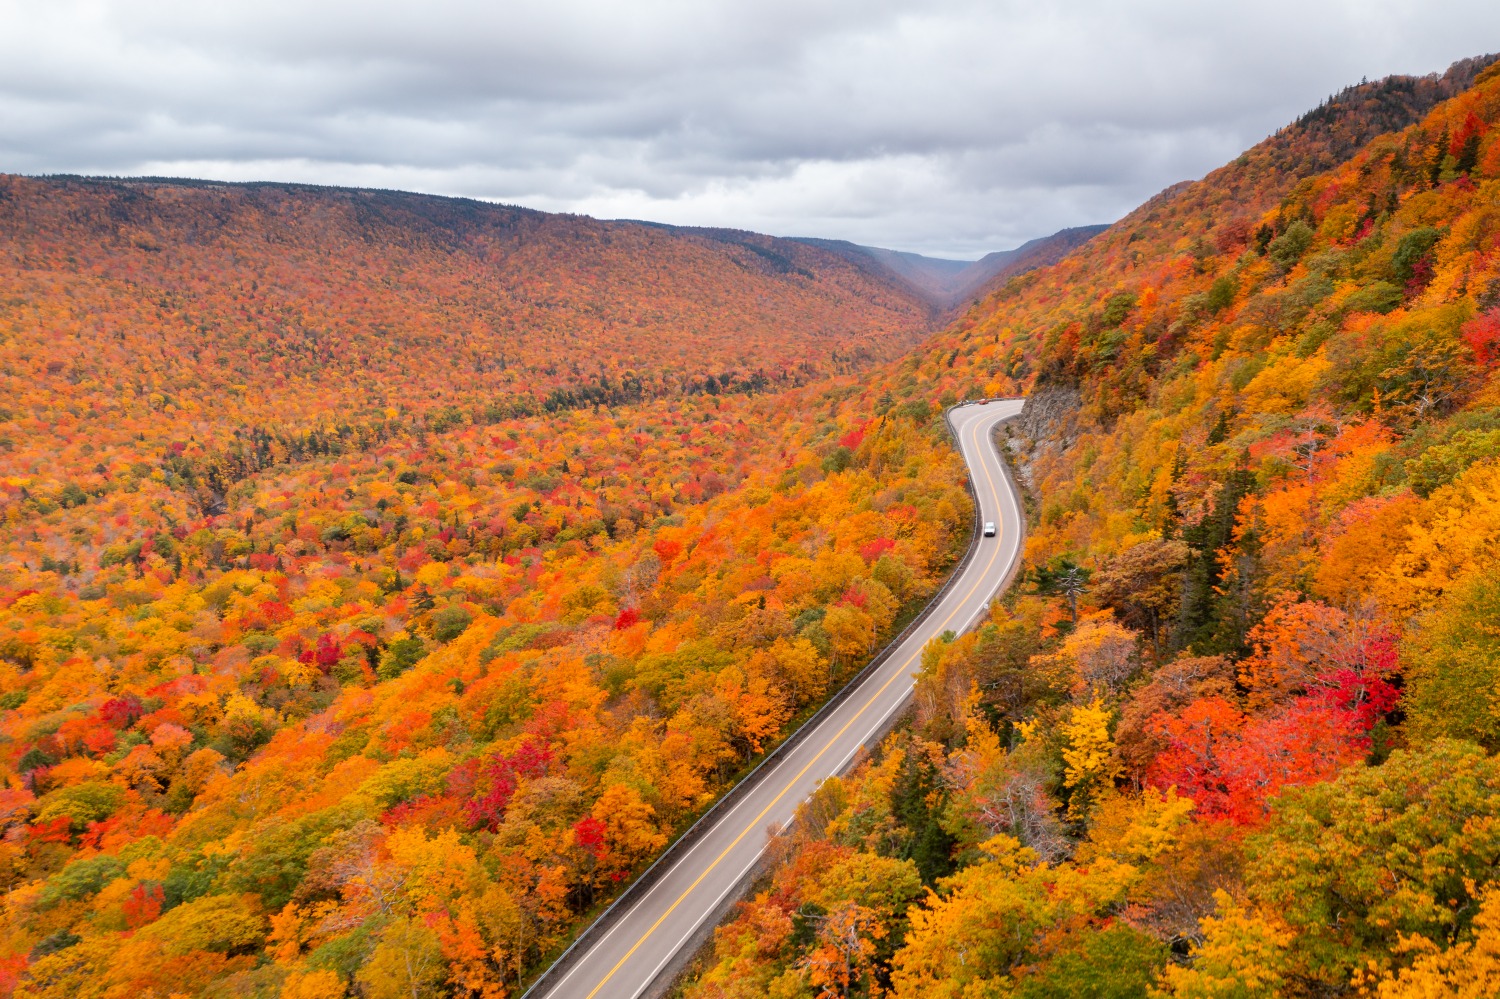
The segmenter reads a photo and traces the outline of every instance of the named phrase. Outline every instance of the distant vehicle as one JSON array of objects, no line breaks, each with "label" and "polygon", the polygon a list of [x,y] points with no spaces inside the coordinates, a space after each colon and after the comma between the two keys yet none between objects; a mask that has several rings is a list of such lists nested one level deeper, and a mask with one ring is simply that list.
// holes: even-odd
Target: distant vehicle
[{"label": "distant vehicle", "polygon": [[983,526],[983,535],[986,537],[992,537],[996,535],[997,531],[996,526],[994,522],[985,522]]}]

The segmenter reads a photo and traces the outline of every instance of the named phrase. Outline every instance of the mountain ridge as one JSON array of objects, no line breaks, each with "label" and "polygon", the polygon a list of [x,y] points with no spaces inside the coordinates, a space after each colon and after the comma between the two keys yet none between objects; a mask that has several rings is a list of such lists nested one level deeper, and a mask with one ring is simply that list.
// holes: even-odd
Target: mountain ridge
[{"label": "mountain ridge", "polygon": [[887,414],[919,400],[1027,395],[1024,412],[1004,442],[1033,498],[1023,580],[979,629],[930,650],[918,679],[913,722],[849,777],[827,783],[775,847],[776,865],[723,927],[682,994],[692,999],[811,993],[828,984],[894,996],[1163,996],[1493,995],[1500,986],[1500,887],[1490,852],[1472,852],[1470,834],[1500,816],[1500,648],[1500,590],[1500,96],[1500,67],[1484,56],[1427,77],[1397,77],[1352,88],[1203,178],[1165,189],[1069,258],[1007,282],[909,357],[869,376],[868,403]]},{"label": "mountain ridge", "polygon": [[1035,238],[1011,250],[993,251],[974,261],[955,260],[813,237],[794,237],[797,241],[825,248],[851,259],[868,258],[921,292],[941,311],[950,312],[1005,281],[1035,268],[1054,263],[1109,228],[1108,224],[1064,228],[1051,235]]},{"label": "mountain ridge", "polygon": [[580,224],[627,230],[637,227],[746,248],[779,270],[812,279],[813,273],[787,256],[792,243],[830,252],[875,279],[915,294],[931,308],[935,319],[942,318],[969,299],[1018,274],[1054,262],[1110,226],[1106,224],[1071,227],[1029,241],[1013,249],[993,251],[974,261],[950,259],[820,237],[781,237],[733,227],[693,226],[639,219],[602,219],[574,213],[550,212],[500,201],[384,188],[269,180],[237,181],[148,175],[120,176],[57,173],[36,175],[0,175],[62,186],[74,186],[123,194],[126,204],[110,208],[109,217],[116,222],[130,221],[129,201],[163,189],[181,189],[209,193],[254,192],[347,201],[377,207],[394,203],[427,208],[409,215],[423,224],[427,233],[450,231],[463,222],[477,222],[487,215],[544,224],[549,220],[571,220]]},{"label": "mountain ridge", "polygon": [[824,783],[773,853],[786,862],[723,931],[694,999],[815,994],[1232,995],[1250,969],[1269,994],[1328,997],[1374,981],[1391,996],[1409,973],[1471,973],[1466,956],[1500,953],[1500,721],[1500,571],[1500,69],[1362,85],[1201,180],[1173,186],[1059,261],[1006,279],[932,335],[932,306],[873,257],[727,231],[695,234],[383,195],[0,180],[0,922],[0,996],[35,999],[80,995],[511,996],[579,924],[923,604],[968,541],[974,503],[939,414],[964,399],[1031,393],[1008,450],[1033,495],[1024,580],[979,629],[926,647],[911,726],[849,779]]}]

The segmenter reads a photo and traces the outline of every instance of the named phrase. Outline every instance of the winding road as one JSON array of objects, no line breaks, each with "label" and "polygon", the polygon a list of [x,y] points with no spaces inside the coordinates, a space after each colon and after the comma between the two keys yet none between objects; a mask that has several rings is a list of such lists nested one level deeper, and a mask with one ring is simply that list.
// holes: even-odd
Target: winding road
[{"label": "winding road", "polygon": [[958,406],[949,417],[968,465],[982,520],[996,522],[998,536],[978,538],[978,547],[954,581],[876,669],[867,672],[837,703],[815,717],[788,742],[788,748],[747,777],[732,806],[716,817],[712,811],[679,856],[670,850],[639,890],[628,891],[527,993],[525,999],[637,999],[655,986],[659,991],[682,965],[758,864],[770,833],[792,821],[798,806],[828,777],[845,771],[865,747],[882,737],[892,717],[908,703],[923,646],[946,630],[961,632],[972,626],[1019,565],[1024,522],[1020,499],[991,440],[992,429],[1021,412],[1020,399]]}]

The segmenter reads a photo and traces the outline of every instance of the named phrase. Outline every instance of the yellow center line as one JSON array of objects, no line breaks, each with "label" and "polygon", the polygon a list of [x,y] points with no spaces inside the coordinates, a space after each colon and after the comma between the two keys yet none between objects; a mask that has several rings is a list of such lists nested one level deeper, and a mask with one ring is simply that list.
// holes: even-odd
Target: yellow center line
[{"label": "yellow center line", "polygon": [[[758,827],[766,815],[834,745],[857,720],[868,710],[920,655],[919,650],[910,656],[898,671],[891,676],[735,838],[647,930],[587,995],[586,999],[593,999],[608,982],[658,928],[745,837]],[[938,633],[942,632],[983,583],[998,556],[1001,547],[996,544],[983,573],[958,604],[939,625]],[[981,460],[981,466],[991,493],[995,492],[993,479],[986,465]],[[977,450],[980,442],[977,424],[972,436]]]}]

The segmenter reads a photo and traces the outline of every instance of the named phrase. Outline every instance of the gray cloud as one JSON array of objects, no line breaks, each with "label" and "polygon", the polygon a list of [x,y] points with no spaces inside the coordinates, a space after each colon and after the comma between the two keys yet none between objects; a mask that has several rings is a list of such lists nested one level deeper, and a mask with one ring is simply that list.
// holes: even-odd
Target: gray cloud
[{"label": "gray cloud", "polygon": [[485,198],[552,210],[830,237],[955,256],[977,255],[1070,225],[1112,220],[1169,183],[1203,174],[1348,83],[1392,73],[1438,71],[1455,59],[1500,47],[1500,8],[1490,2],[1411,3],[1407,0],[1267,0],[1257,3],[1077,0],[1068,5],[1002,0],[680,0],[509,2],[414,0],[0,0],[0,170],[267,179],[401,188]]}]

